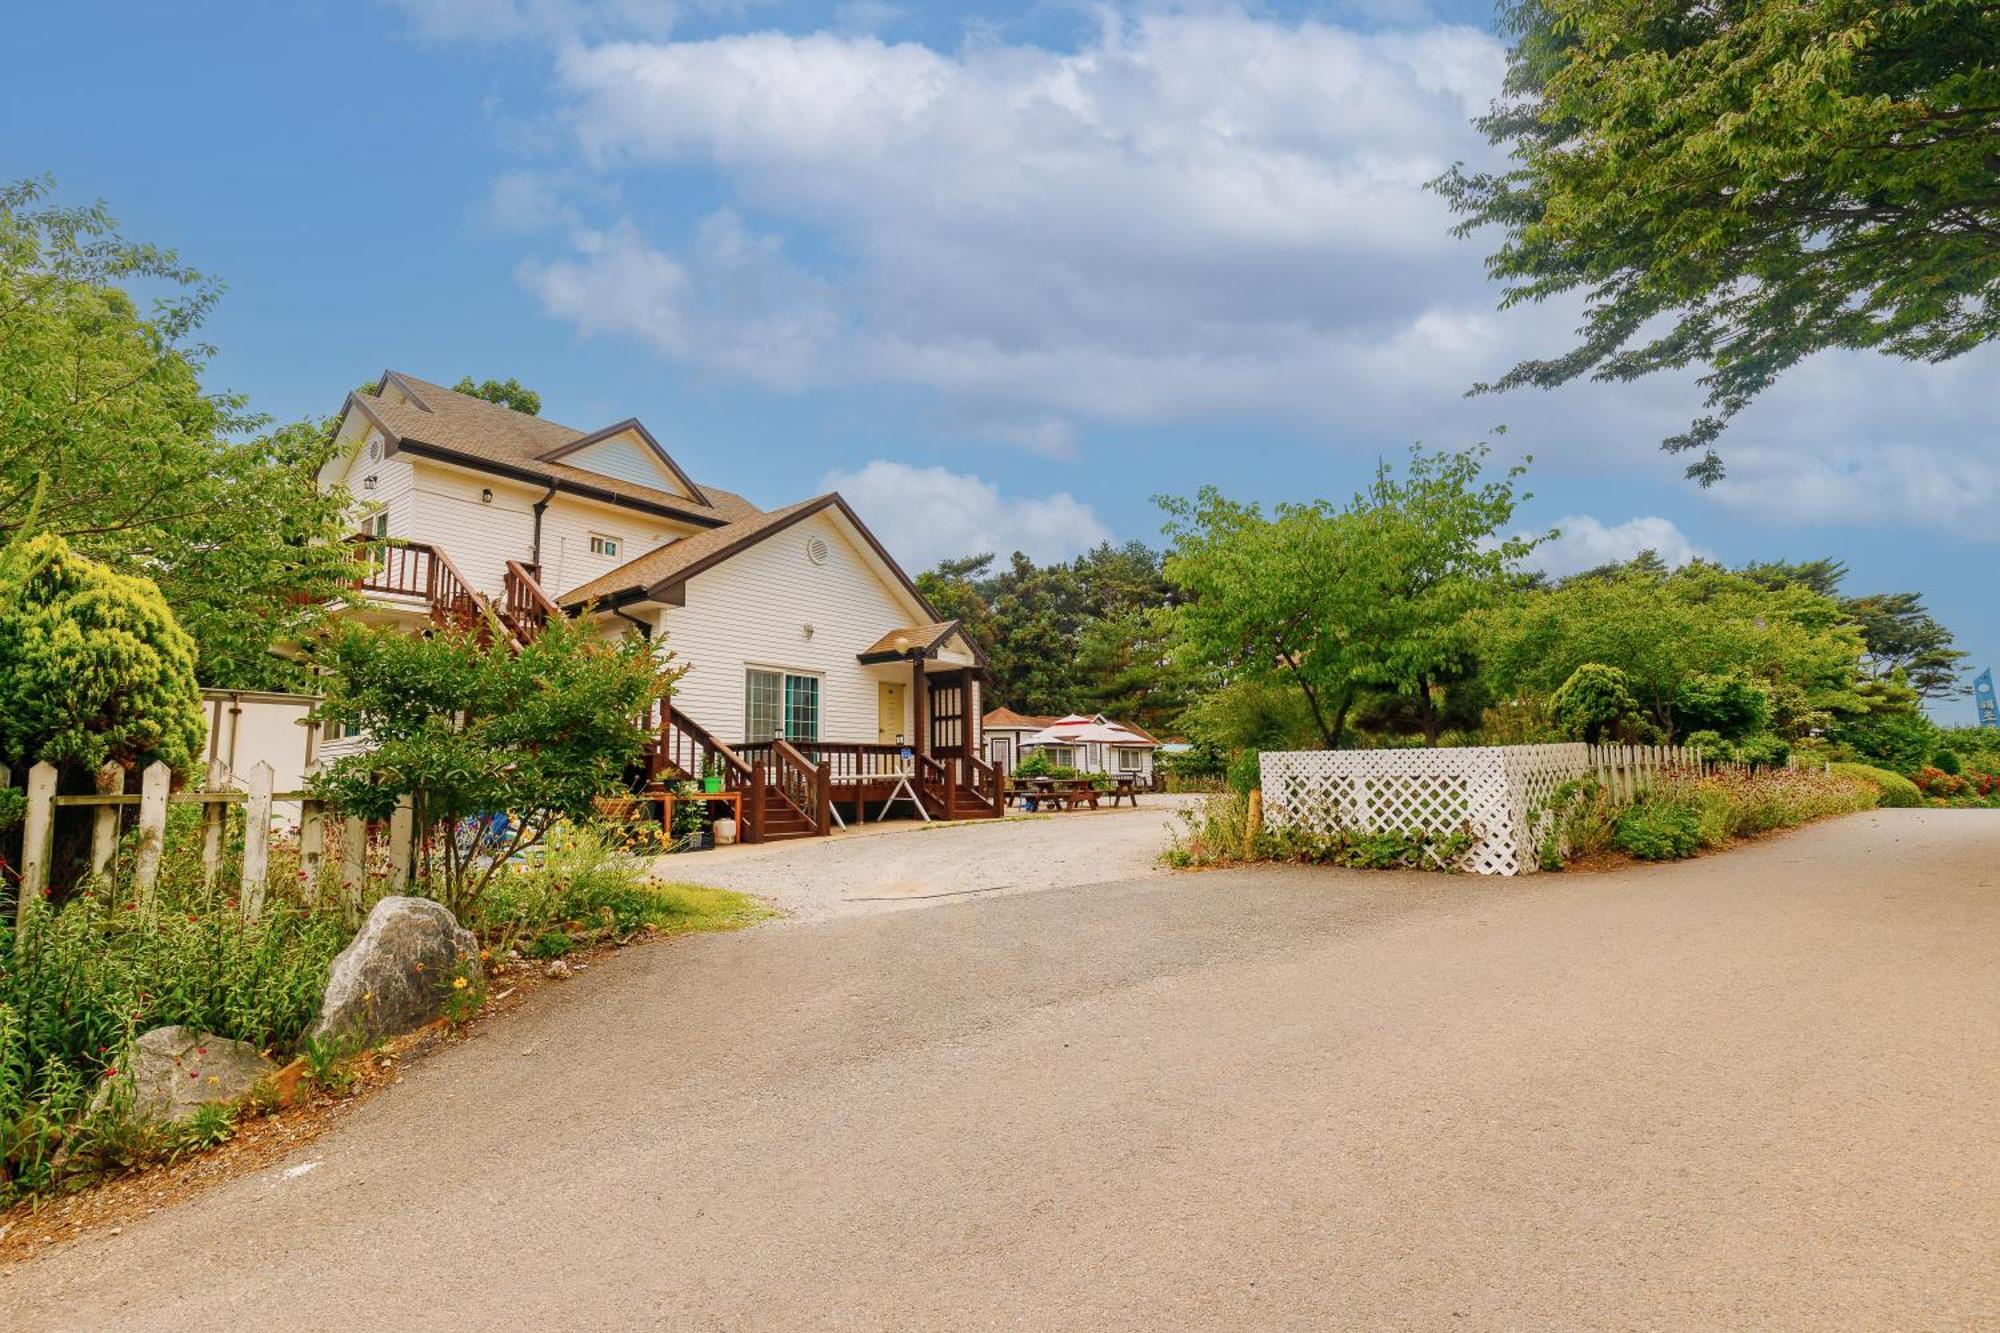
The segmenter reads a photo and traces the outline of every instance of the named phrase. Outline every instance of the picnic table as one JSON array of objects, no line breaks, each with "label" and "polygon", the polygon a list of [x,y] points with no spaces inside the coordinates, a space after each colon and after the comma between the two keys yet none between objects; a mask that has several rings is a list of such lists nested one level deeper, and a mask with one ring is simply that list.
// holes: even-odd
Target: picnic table
[{"label": "picnic table", "polygon": [[1108,779],[1035,777],[1011,780],[1007,795],[1031,812],[1039,812],[1045,806],[1058,810],[1074,810],[1086,805],[1097,810],[1103,798],[1108,796],[1114,806],[1124,799],[1136,808],[1138,790],[1136,775],[1110,777],[1108,790],[1097,784]]}]

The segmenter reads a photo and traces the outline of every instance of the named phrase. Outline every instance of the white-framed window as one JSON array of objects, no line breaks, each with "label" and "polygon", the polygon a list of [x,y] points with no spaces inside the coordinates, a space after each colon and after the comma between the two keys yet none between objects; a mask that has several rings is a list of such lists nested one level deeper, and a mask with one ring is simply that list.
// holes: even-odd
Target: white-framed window
[{"label": "white-framed window", "polygon": [[1143,768],[1144,751],[1127,747],[1116,748],[1118,772],[1140,772]]},{"label": "white-framed window", "polygon": [[780,732],[791,742],[819,740],[820,678],[816,675],[750,667],[746,672],[746,739],[754,743],[767,741]]},{"label": "white-framed window", "polygon": [[367,534],[378,537],[387,537],[389,527],[389,514],[386,507],[379,507],[364,513],[362,520],[361,531]]},{"label": "white-framed window", "polygon": [[618,538],[602,534],[592,533],[589,537],[589,547],[591,555],[616,557],[620,550],[620,543]]},{"label": "white-framed window", "polygon": [[1048,763],[1053,766],[1064,767],[1075,767],[1076,753],[1074,747],[1049,745],[1038,747]]}]

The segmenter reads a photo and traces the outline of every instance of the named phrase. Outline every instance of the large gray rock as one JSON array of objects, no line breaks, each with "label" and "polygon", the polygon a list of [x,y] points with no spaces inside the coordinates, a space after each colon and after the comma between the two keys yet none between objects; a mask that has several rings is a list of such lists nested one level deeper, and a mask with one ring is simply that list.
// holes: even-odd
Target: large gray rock
[{"label": "large gray rock", "polygon": [[475,973],[479,967],[477,941],[443,905],[426,898],[393,895],[377,902],[354,940],[333,962],[321,1009],[307,1036],[322,1039],[333,1038],[364,1044],[379,1038],[411,1031],[437,1017],[442,1011],[445,993],[462,961]]},{"label": "large gray rock", "polygon": [[[245,1097],[256,1083],[276,1073],[279,1067],[249,1043],[202,1033],[180,1026],[166,1026],[142,1033],[127,1052],[117,1080],[132,1089],[132,1116],[142,1121],[173,1122],[186,1118],[201,1106],[218,1103],[235,1103]],[[100,1099],[109,1095],[109,1086],[100,1092]]]}]

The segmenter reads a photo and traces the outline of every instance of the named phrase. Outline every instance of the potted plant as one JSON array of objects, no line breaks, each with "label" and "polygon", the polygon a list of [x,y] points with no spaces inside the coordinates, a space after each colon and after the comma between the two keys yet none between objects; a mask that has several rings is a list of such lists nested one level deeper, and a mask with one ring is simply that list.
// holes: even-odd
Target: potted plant
[{"label": "potted plant", "polygon": [[704,793],[713,794],[721,792],[723,788],[722,764],[718,756],[710,755],[705,763],[702,781],[702,789]]}]

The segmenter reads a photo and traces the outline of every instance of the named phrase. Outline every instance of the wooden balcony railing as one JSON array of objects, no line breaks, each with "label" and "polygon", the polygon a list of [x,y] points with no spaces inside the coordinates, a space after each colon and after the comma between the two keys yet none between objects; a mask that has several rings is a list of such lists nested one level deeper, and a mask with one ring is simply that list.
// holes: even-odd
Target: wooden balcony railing
[{"label": "wooden balcony railing", "polygon": [[475,590],[441,547],[432,544],[362,533],[348,539],[356,545],[360,572],[355,585],[361,591],[424,600],[432,622],[440,627],[485,633],[490,629],[491,609],[485,598]]}]

